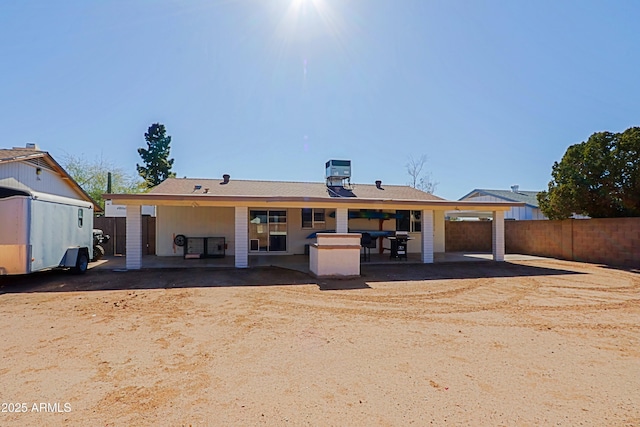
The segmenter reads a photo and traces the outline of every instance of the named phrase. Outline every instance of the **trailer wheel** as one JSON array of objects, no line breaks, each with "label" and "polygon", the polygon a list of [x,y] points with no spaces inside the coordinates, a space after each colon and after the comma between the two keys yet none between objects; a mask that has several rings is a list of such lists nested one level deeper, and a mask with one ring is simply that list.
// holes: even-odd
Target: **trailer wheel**
[{"label": "trailer wheel", "polygon": [[105,254],[105,249],[100,245],[95,245],[93,248],[94,258],[90,261],[95,262],[101,259]]},{"label": "trailer wheel", "polygon": [[76,265],[74,269],[74,273],[81,274],[85,273],[88,267],[89,259],[88,255],[86,250],[80,250],[78,254]]}]

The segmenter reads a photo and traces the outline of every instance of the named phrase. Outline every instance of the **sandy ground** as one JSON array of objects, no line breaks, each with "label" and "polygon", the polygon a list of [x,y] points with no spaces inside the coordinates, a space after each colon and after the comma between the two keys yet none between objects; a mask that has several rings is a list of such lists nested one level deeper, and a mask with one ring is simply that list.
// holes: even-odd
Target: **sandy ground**
[{"label": "sandy ground", "polygon": [[545,425],[640,426],[640,273],[561,261],[529,261],[515,263],[474,263],[441,265],[365,267],[361,279],[320,281],[301,273],[274,268],[243,270],[157,270],[134,272],[93,271],[79,277],[56,272],[0,281],[0,393],[2,426],[21,425],[131,425],[465,425],[510,426]]}]

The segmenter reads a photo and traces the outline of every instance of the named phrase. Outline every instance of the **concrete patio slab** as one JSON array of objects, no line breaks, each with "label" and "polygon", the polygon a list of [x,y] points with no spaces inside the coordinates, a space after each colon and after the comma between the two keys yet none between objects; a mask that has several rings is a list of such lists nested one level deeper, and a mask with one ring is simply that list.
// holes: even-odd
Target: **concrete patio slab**
[{"label": "concrete patio slab", "polygon": [[[147,269],[174,268],[218,268],[231,269],[235,268],[235,260],[233,256],[227,256],[223,258],[193,259],[185,259],[181,257],[162,257],[151,255],[147,255],[142,257],[142,268]],[[256,267],[274,266],[309,273],[309,257],[305,255],[257,255],[249,257],[249,268]],[[480,262],[493,261],[491,253],[475,253],[448,252],[444,253],[436,253],[434,257],[434,263]],[[391,259],[387,254],[371,254],[369,261],[362,261],[362,265],[409,265],[422,264],[419,254],[409,254],[406,260]],[[112,256],[91,264],[89,268],[115,270],[126,269],[125,256]],[[505,261],[523,261],[544,260],[549,258],[518,254],[505,254]]]}]

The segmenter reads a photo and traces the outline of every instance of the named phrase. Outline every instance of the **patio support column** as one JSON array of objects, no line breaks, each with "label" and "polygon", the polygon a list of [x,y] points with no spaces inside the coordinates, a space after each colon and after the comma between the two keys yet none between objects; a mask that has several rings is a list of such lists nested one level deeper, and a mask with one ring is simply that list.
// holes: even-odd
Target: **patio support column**
[{"label": "patio support column", "polygon": [[126,270],[136,270],[141,268],[142,248],[142,226],[141,205],[126,205]]},{"label": "patio support column", "polygon": [[493,261],[504,261],[505,249],[504,219],[504,211],[493,211],[492,232],[492,241]]},{"label": "patio support column", "polygon": [[422,210],[421,217],[421,259],[423,263],[434,263],[434,210]]},{"label": "patio support column", "polygon": [[234,244],[235,252],[235,268],[248,268],[248,207],[235,207],[235,240]]},{"label": "patio support column", "polygon": [[445,252],[445,211],[441,210],[434,210],[434,253],[441,253]]},{"label": "patio support column", "polygon": [[348,208],[336,208],[336,233],[348,233]]}]

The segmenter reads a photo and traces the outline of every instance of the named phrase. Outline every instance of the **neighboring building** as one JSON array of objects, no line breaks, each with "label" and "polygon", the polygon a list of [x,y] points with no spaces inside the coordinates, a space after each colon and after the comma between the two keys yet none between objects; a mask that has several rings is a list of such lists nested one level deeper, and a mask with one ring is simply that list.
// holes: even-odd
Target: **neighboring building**
[{"label": "neighboring building", "polygon": [[102,212],[101,208],[60,165],[53,158],[48,152],[41,151],[36,144],[28,143],[25,148],[15,147],[11,149],[0,149],[0,186],[31,191],[87,201],[94,205],[94,212]]},{"label": "neighboring building", "polygon": [[[126,205],[117,205],[113,204],[111,200],[105,200],[105,204],[104,217],[126,217]],[[155,211],[155,206],[142,206],[142,215],[146,215],[154,217],[156,216]]]},{"label": "neighboring building", "polygon": [[186,256],[192,248],[180,245],[184,238],[200,238],[197,242],[208,241],[204,245],[220,247],[223,237],[226,254],[235,256],[235,267],[244,268],[248,266],[248,257],[255,255],[288,255],[305,253],[307,245],[314,245],[316,232],[356,233],[371,232],[376,238],[400,230],[410,233],[409,252],[420,253],[423,263],[433,262],[433,252],[444,252],[445,211],[456,209],[490,211],[494,218],[494,260],[504,260],[504,213],[515,206],[524,206],[522,202],[449,201],[407,186],[384,185],[378,180],[375,185],[350,183],[350,161],[328,161],[325,183],[232,180],[229,175],[224,175],[222,180],[210,179],[169,178],[148,193],[130,194],[109,194],[104,197],[127,207],[127,269],[137,269],[142,267],[141,233],[141,205],[156,205],[156,255],[161,256]]},{"label": "neighboring building", "polygon": [[[505,212],[505,219],[526,220],[544,220],[548,218],[541,212],[537,198],[538,191],[524,191],[519,189],[519,186],[515,185],[508,190],[475,189],[459,199],[460,201],[493,202],[519,202],[525,204],[522,206],[514,206],[509,210]],[[461,218],[487,218],[491,216],[491,212],[448,212],[448,216],[452,218],[456,217]]]}]

